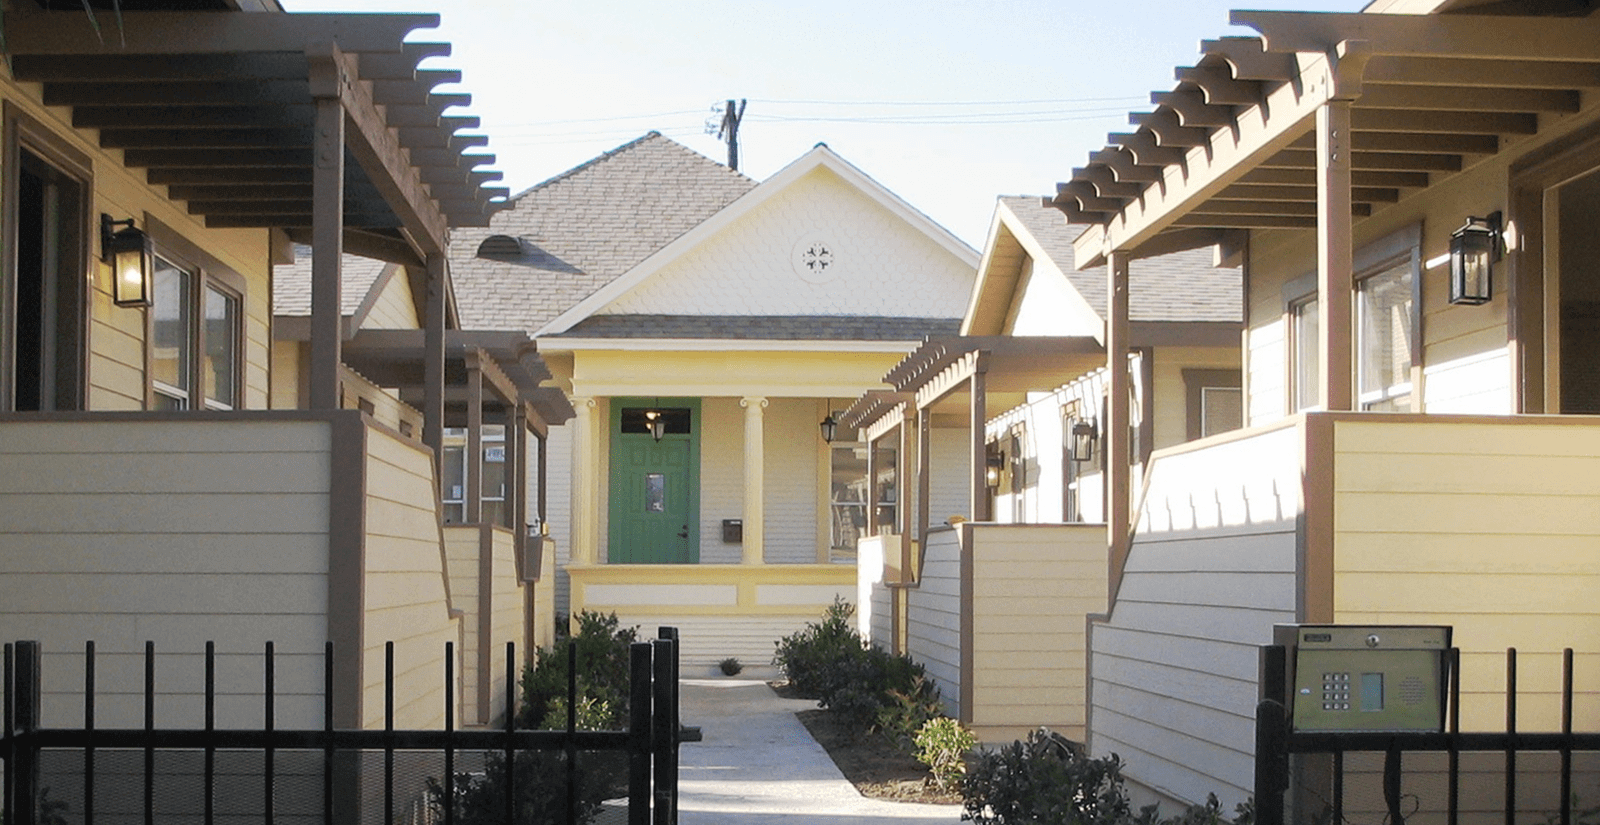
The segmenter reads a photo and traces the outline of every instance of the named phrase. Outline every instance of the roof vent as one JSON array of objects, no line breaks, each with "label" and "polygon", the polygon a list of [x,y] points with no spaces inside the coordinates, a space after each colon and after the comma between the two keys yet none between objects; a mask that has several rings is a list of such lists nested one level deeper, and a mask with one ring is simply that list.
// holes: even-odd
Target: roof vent
[{"label": "roof vent", "polygon": [[496,234],[489,236],[482,241],[477,250],[477,257],[484,258],[518,258],[527,254],[529,245],[522,239],[513,236]]}]

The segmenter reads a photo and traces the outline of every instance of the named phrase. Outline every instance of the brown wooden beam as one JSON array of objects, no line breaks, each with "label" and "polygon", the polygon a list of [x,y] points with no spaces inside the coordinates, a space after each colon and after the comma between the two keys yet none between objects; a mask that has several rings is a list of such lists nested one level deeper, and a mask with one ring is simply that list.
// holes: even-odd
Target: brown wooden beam
[{"label": "brown wooden beam", "polygon": [[1593,60],[1596,43],[1600,43],[1600,17],[1486,17],[1471,15],[1422,15],[1253,11],[1232,11],[1229,21],[1264,32],[1266,47],[1275,52],[1327,52],[1341,41],[1368,41],[1384,55],[1479,58],[1494,60],[1574,61]]},{"label": "brown wooden beam", "polygon": [[1211,130],[1187,126],[1180,122],[1178,114],[1170,108],[1161,108],[1151,113],[1133,113],[1129,115],[1130,123],[1148,130],[1155,135],[1157,143],[1161,146],[1186,148],[1207,145]]},{"label": "brown wooden beam", "polygon": [[129,149],[124,154],[124,164],[130,168],[153,167],[197,168],[268,168],[279,167],[304,168],[312,166],[312,150],[308,147],[288,149]]},{"label": "brown wooden beam", "polygon": [[1236,116],[1233,106],[1210,106],[1201,92],[1197,91],[1189,92],[1175,91],[1173,92],[1155,92],[1150,95],[1151,103],[1168,109],[1175,113],[1181,126],[1188,128],[1194,127],[1205,128],[1233,126]]},{"label": "brown wooden beam", "polygon": [[1439,110],[1524,113],[1543,112],[1576,113],[1582,108],[1580,92],[1567,90],[1458,87],[1452,86],[1418,86],[1365,84],[1358,104],[1365,109]]},{"label": "brown wooden beam", "polygon": [[[1352,173],[1353,185],[1363,187],[1400,188],[1424,188],[1429,185],[1429,176],[1423,172],[1367,171],[1357,170]],[[1259,167],[1246,173],[1238,179],[1240,183],[1268,185],[1306,185],[1315,186],[1315,171],[1309,168],[1281,168]]]},{"label": "brown wooden beam", "polygon": [[196,184],[295,184],[299,183],[310,184],[312,179],[309,163],[303,166],[294,167],[290,166],[265,168],[167,167],[150,168],[146,173],[147,182],[153,185]]},{"label": "brown wooden beam", "polygon": [[77,106],[72,113],[72,124],[78,128],[156,128],[165,129],[188,128],[280,128],[309,127],[314,119],[311,105],[294,105],[269,107],[211,106],[129,107],[109,105],[105,106]]},{"label": "brown wooden beam", "polygon": [[[1318,213],[1315,202],[1287,201],[1271,201],[1267,202],[1236,200],[1210,200],[1191,210],[1190,214],[1203,215],[1291,215],[1314,216]],[[1370,204],[1354,202],[1351,209],[1353,215],[1362,217],[1369,216],[1372,210]]]},{"label": "brown wooden beam", "polygon": [[278,129],[102,129],[99,136],[101,147],[109,149],[245,148],[256,149],[279,148],[309,148],[313,143],[311,129],[306,127]]},{"label": "brown wooden beam", "polygon": [[1214,106],[1223,105],[1247,106],[1260,104],[1265,96],[1259,81],[1235,79],[1227,65],[1213,68],[1175,68],[1175,78],[1182,84],[1192,84],[1200,89],[1207,104]]},{"label": "brown wooden beam", "polygon": [[1366,82],[1392,84],[1569,90],[1600,87],[1600,63],[1569,61],[1532,61],[1410,57],[1379,57],[1370,62],[1363,76]]},{"label": "brown wooden beam", "polygon": [[[1391,171],[1432,172],[1458,172],[1463,168],[1460,155],[1389,152],[1368,152],[1352,151],[1350,159],[1356,169]],[[1312,168],[1316,161],[1316,151],[1308,149],[1285,149],[1262,162],[1261,167],[1300,168]]]},{"label": "brown wooden beam", "polygon": [[234,82],[181,82],[173,81],[145,84],[69,83],[45,83],[42,96],[43,102],[49,106],[196,106],[281,105],[304,104],[309,95],[307,81],[266,80]]},{"label": "brown wooden beam", "polygon": [[1199,227],[1225,229],[1312,228],[1316,227],[1316,219],[1300,216],[1244,215],[1215,215],[1188,213],[1173,220],[1171,225],[1182,227]]},{"label": "brown wooden beam", "polygon": [[[1469,154],[1493,154],[1499,150],[1499,139],[1494,135],[1365,131],[1352,130],[1350,144],[1355,151],[1372,151]],[[1294,148],[1308,149],[1314,147],[1314,135],[1308,135],[1290,144]]]},{"label": "brown wooden beam", "polygon": [[88,55],[294,52],[302,54],[309,43],[338,42],[349,52],[401,52],[404,38],[413,30],[438,27],[439,17],[435,14],[387,14],[319,13],[274,14],[123,11],[116,36],[100,36],[86,15],[10,10],[5,15],[6,46],[10,55]]},{"label": "brown wooden beam", "polygon": [[[1235,184],[1224,189],[1212,197],[1212,200],[1254,200],[1315,202],[1316,196],[1315,186],[1280,186],[1253,184]],[[1386,203],[1399,201],[1399,192],[1398,188],[1352,187],[1352,197],[1358,201],[1372,203],[1382,202]]]},{"label": "brown wooden beam", "polygon": [[1419,133],[1444,133],[1497,135],[1510,134],[1532,135],[1537,132],[1537,115],[1525,113],[1381,109],[1356,108],[1352,113],[1352,130],[1357,133],[1364,131],[1389,131]]},{"label": "brown wooden beam", "polygon": [[13,75],[16,80],[27,82],[84,82],[100,84],[147,83],[162,81],[214,81],[219,79],[254,80],[306,80],[307,68],[303,53],[295,52],[169,55],[131,54],[107,55],[16,55],[13,59]]},{"label": "brown wooden beam", "polygon": [[1286,81],[1296,76],[1298,69],[1294,55],[1265,52],[1260,37],[1226,37],[1218,40],[1206,40],[1201,42],[1200,49],[1203,54],[1220,56],[1232,67],[1234,77],[1241,80]]},{"label": "brown wooden beam", "polygon": [[1131,134],[1115,133],[1108,135],[1108,143],[1120,146],[1129,151],[1138,165],[1161,167],[1182,162],[1185,158],[1186,154],[1184,149],[1175,147],[1158,145],[1154,133],[1149,131],[1139,131]]}]

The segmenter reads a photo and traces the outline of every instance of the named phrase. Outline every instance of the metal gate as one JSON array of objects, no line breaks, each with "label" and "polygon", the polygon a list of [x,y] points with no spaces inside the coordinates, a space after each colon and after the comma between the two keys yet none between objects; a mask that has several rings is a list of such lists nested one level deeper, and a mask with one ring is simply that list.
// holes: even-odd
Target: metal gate
[{"label": "metal gate", "polygon": [[[385,723],[383,729],[336,729],[333,724],[333,645],[323,650],[323,727],[316,729],[279,729],[275,724],[277,658],[270,642],[263,653],[262,726],[250,729],[216,728],[216,653],[208,642],[205,653],[204,726],[196,730],[158,727],[155,645],[144,647],[143,727],[106,729],[96,725],[96,665],[94,643],[85,644],[82,727],[41,727],[41,648],[36,641],[4,645],[4,717],[0,735],[6,825],[155,825],[162,822],[362,823],[425,825],[584,823],[606,811],[620,819],[622,800],[598,803],[592,788],[624,785],[619,775],[598,776],[594,762],[611,761],[626,777],[626,821],[631,825],[676,825],[678,748],[682,741],[699,741],[698,729],[684,729],[679,722],[677,629],[662,628],[658,639],[631,645],[630,720],[625,731],[578,731],[576,648],[569,646],[566,730],[515,729],[514,699],[509,698],[503,727],[460,729],[456,728],[454,646],[447,643],[444,668],[445,724],[440,730],[396,730],[393,642],[386,648]],[[516,648],[506,645],[505,683],[514,694],[518,674]]]}]

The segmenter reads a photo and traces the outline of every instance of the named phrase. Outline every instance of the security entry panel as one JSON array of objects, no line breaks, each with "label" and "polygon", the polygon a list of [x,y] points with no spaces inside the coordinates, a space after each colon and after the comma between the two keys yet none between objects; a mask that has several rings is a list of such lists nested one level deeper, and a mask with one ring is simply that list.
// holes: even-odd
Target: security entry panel
[{"label": "security entry panel", "polygon": [[1446,652],[1451,648],[1451,626],[1277,625],[1274,642],[1286,648],[1293,731],[1436,732],[1443,731],[1447,680]]}]

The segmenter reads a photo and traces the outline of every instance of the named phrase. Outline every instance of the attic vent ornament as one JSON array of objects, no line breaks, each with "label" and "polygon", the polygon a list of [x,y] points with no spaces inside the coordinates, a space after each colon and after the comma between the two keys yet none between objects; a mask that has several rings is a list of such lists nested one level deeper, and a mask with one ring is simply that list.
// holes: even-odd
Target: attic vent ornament
[{"label": "attic vent ornament", "polygon": [[815,237],[803,239],[794,247],[792,261],[793,267],[803,280],[815,284],[822,284],[833,280],[838,276],[839,251],[833,243]]}]

